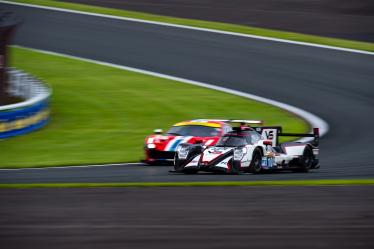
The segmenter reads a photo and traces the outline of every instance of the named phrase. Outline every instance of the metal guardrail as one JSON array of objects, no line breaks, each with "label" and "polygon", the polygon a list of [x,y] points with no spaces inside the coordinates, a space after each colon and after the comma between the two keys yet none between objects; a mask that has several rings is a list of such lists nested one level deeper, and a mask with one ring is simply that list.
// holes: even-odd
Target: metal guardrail
[{"label": "metal guardrail", "polygon": [[23,134],[30,132],[43,126],[48,122],[50,113],[49,108],[49,98],[51,94],[51,89],[39,80],[24,72],[16,69],[11,68],[7,70],[9,87],[8,92],[11,95],[25,99],[25,101],[19,103],[2,106],[0,106],[0,139]]}]

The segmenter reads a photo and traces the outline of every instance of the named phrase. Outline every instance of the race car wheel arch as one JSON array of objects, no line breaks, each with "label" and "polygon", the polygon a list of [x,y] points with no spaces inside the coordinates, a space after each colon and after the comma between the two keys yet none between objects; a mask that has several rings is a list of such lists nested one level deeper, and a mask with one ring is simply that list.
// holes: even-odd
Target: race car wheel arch
[{"label": "race car wheel arch", "polygon": [[258,147],[254,149],[253,153],[252,158],[249,169],[251,173],[256,174],[257,174],[261,173],[262,169],[261,163],[263,154],[262,148],[260,147]]}]

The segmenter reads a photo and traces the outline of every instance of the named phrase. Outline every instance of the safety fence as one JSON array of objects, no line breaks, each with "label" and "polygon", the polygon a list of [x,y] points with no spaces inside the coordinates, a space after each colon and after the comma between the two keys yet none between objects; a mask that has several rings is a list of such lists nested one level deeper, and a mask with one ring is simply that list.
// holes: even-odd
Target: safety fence
[{"label": "safety fence", "polygon": [[50,115],[49,99],[51,94],[50,88],[39,80],[24,72],[16,69],[7,69],[9,87],[8,92],[10,95],[22,98],[24,101],[19,103],[2,106],[0,106],[0,139],[23,134],[33,131],[42,127],[48,122]]}]

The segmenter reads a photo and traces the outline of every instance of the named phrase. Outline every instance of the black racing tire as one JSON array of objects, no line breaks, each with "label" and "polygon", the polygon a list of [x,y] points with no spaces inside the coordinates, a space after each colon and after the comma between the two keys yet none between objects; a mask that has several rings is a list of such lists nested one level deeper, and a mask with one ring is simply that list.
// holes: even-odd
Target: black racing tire
[{"label": "black racing tire", "polygon": [[240,161],[234,161],[232,158],[231,165],[232,165],[231,172],[228,173],[235,174],[239,174],[240,172]]},{"label": "black racing tire", "polygon": [[186,163],[186,160],[180,159],[178,158],[178,154],[176,153],[175,157],[175,161],[174,168],[176,172],[183,172],[185,161]]},{"label": "black racing tire", "polygon": [[303,172],[308,172],[312,167],[314,161],[314,157],[312,148],[308,145],[309,146],[306,146],[303,152],[303,154],[300,158],[299,162],[300,164],[300,168],[296,171]]},{"label": "black racing tire", "polygon": [[250,165],[250,172],[254,174],[258,174],[262,173],[263,169],[262,171],[261,161],[262,163],[262,153],[260,149],[258,148],[256,148],[253,153],[252,158]]}]

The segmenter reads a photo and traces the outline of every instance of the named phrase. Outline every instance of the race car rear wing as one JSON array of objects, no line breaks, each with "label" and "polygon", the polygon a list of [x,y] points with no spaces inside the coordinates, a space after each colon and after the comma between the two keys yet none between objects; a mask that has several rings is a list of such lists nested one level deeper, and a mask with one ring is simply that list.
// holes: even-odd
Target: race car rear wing
[{"label": "race car rear wing", "polygon": [[[251,126],[254,125],[262,125],[264,121],[258,120],[252,120],[230,119],[209,119],[209,121],[216,121],[229,123],[234,129],[240,128],[244,126],[246,127],[250,127],[254,129],[258,132],[266,139],[272,141],[272,146],[274,147],[278,145],[280,136],[295,137],[313,137],[312,145],[317,146],[319,145],[319,128],[313,128],[313,134],[307,133],[282,133],[282,126]],[[208,120],[202,119],[191,120],[194,121],[206,121]]]},{"label": "race car rear wing", "polygon": [[308,133],[283,133],[282,131],[282,127],[278,126],[262,126],[260,127],[251,127],[253,128],[262,135],[265,139],[273,141],[272,142],[272,146],[274,147],[278,145],[279,143],[279,138],[280,136],[295,137],[313,137],[312,145],[317,146],[319,145],[319,128],[313,128],[313,132],[312,134]]},{"label": "race car rear wing", "polygon": [[230,120],[225,121],[232,124],[247,125],[251,125],[256,124],[254,125],[259,125],[263,124],[263,121],[259,120],[245,120],[233,119],[231,120]]}]

